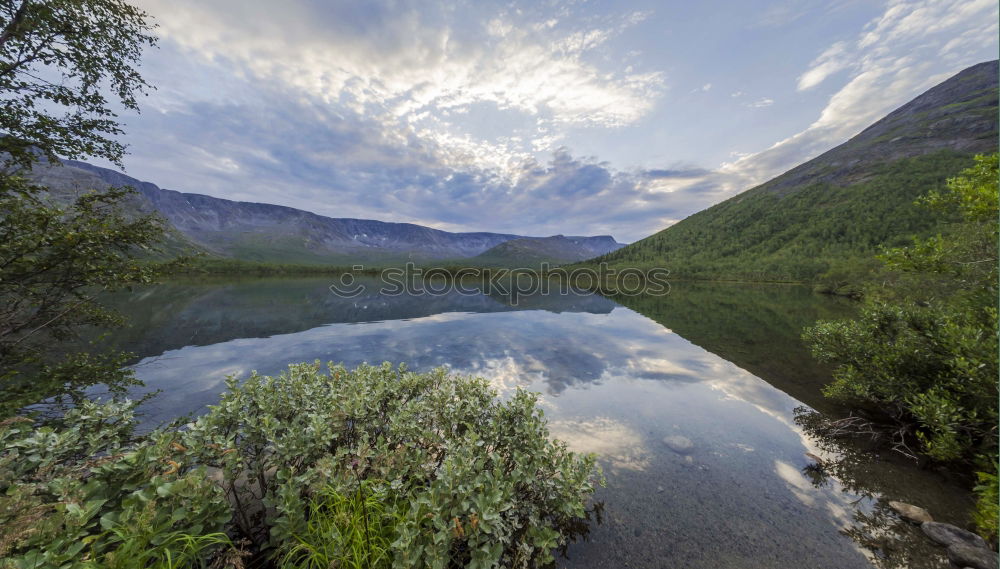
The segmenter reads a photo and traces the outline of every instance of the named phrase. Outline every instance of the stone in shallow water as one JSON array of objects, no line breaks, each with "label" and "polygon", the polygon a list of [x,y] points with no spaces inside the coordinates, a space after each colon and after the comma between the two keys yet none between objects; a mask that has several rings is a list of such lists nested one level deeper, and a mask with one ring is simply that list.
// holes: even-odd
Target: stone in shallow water
[{"label": "stone in shallow water", "polygon": [[694,446],[693,442],[686,437],[679,435],[672,435],[664,438],[663,441],[670,449],[679,454],[688,454],[693,450]]},{"label": "stone in shallow water", "polygon": [[934,541],[945,546],[951,546],[957,544],[965,544],[976,548],[989,549],[985,541],[979,536],[973,533],[949,524],[930,521],[921,524],[921,528],[924,534]]},{"label": "stone in shallow water", "polygon": [[889,501],[889,507],[905,520],[919,524],[926,522],[932,522],[933,519],[929,512],[923,508],[909,504],[897,501]]},{"label": "stone in shallow water", "polygon": [[967,567],[975,569],[997,569],[998,565],[998,558],[997,554],[986,548],[982,548],[971,545],[967,543],[958,543],[948,547],[947,551],[949,560],[960,567]]},{"label": "stone in shallow water", "polygon": [[822,467],[825,466],[825,462],[822,458],[815,454],[810,452],[805,452],[805,456],[815,462],[818,466]]}]

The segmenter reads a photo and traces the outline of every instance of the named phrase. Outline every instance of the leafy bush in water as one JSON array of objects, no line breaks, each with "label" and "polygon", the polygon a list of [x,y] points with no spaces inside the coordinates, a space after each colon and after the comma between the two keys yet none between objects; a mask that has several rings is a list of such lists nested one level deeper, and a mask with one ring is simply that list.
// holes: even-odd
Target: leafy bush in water
[{"label": "leafy bush in water", "polygon": [[996,329],[996,311],[988,308],[977,314],[936,306],[923,307],[873,302],[863,308],[857,320],[822,323],[806,332],[805,339],[813,344],[813,353],[821,360],[838,362],[834,382],[824,390],[827,395],[867,407],[878,416],[891,420],[919,441],[921,450],[933,458],[944,461],[968,458],[990,450],[997,439],[991,433],[996,423],[997,395],[996,335],[989,331]]},{"label": "leafy bush in water", "polygon": [[[310,535],[310,503],[331,495],[352,496],[369,481],[389,481],[381,504],[394,529],[391,551],[396,566],[534,566],[551,561],[553,549],[566,543],[568,529],[585,516],[585,502],[593,490],[595,458],[578,456],[550,438],[535,396],[520,390],[507,401],[500,401],[485,380],[450,376],[443,369],[422,375],[388,365],[362,366],[352,371],[332,365],[325,374],[318,365],[297,364],[277,378],[254,375],[241,386],[232,381],[220,403],[181,434],[194,462],[221,468],[223,486],[236,508],[233,521],[243,534],[278,548],[294,547]],[[273,520],[266,515],[272,508],[277,514]]]},{"label": "leafy bush in water", "polygon": [[60,428],[37,427],[24,418],[0,423],[0,568],[188,567],[239,559],[229,538],[250,539],[255,550],[272,555],[281,567],[376,566],[488,567],[493,566],[531,567],[551,562],[553,549],[566,544],[571,530],[579,528],[596,475],[595,458],[570,453],[562,443],[552,441],[534,395],[521,391],[501,402],[485,380],[450,376],[443,369],[422,375],[390,366],[332,367],[325,373],[318,364],[297,364],[276,378],[254,375],[241,386],[233,379],[218,405],[181,431],[160,431],[134,438],[133,403],[82,404],[68,413]]}]

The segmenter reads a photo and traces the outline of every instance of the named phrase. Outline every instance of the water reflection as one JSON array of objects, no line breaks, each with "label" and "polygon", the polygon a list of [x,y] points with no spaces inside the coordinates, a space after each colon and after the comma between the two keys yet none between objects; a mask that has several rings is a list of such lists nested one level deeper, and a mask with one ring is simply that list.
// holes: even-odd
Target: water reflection
[{"label": "water reflection", "polygon": [[798,329],[819,315],[835,315],[848,309],[797,288],[677,287],[667,299],[625,299],[631,310],[602,297],[573,295],[527,298],[516,306],[488,295],[343,299],[330,296],[322,279],[220,283],[179,283],[118,301],[139,324],[116,342],[143,355],[135,369],[150,388],[164,390],[148,407],[151,420],[164,420],[214,402],[227,374],[276,373],[293,361],[332,360],[351,366],[364,362],[405,362],[414,370],[446,365],[456,372],[487,377],[503,393],[520,386],[539,392],[552,432],[576,450],[600,454],[609,483],[596,497],[605,504],[602,525],[594,527],[587,541],[568,548],[568,567],[870,567],[882,558],[853,533],[867,517],[879,515],[882,493],[907,494],[894,488],[932,488],[940,511],[960,512],[966,495],[934,474],[894,463],[884,467],[894,482],[865,488],[866,475],[815,474],[806,452],[841,457],[838,449],[825,449],[793,419],[802,401],[822,406],[817,387],[824,373],[811,364],[798,340]]},{"label": "water reflection", "polygon": [[329,278],[258,278],[240,280],[222,279],[178,280],[143,289],[133,294],[118,294],[111,297],[108,303],[129,316],[130,328],[113,332],[113,343],[143,357],[190,345],[210,345],[240,338],[259,338],[302,331],[333,323],[356,323],[417,318],[452,312],[487,313],[526,310],[544,310],[555,313],[570,312],[609,313],[617,304],[598,295],[542,295],[520,297],[514,306],[508,298],[496,295],[462,295],[455,292],[439,296],[378,295],[379,285],[374,279],[359,279],[369,292],[356,298],[342,298],[331,293]]},{"label": "water reflection", "polygon": [[[865,505],[850,511],[851,517],[843,532],[863,548],[875,566],[886,569],[949,567],[944,548],[938,547],[925,537],[916,525],[905,522],[893,513],[888,503],[894,500],[919,505],[930,511],[936,520],[964,527],[969,526],[966,514],[973,506],[972,496],[962,494],[955,496],[940,492],[940,488],[962,484],[955,474],[945,471],[917,471],[915,462],[901,455],[856,438],[832,437],[825,432],[821,415],[810,409],[802,407],[795,410],[795,420],[809,436],[819,456],[819,462],[804,469],[803,473],[815,487],[840,487],[845,492],[858,496],[858,503]],[[915,471],[920,472],[920,476],[901,476]]]}]

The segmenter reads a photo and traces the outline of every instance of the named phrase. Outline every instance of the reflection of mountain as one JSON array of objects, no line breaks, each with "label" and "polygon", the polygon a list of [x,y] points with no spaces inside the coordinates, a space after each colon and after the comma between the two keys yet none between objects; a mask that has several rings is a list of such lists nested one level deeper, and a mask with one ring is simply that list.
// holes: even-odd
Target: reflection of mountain
[{"label": "reflection of mountain", "polygon": [[111,304],[127,316],[131,326],[115,333],[111,340],[120,347],[144,357],[189,345],[209,345],[240,338],[257,338],[297,332],[335,323],[354,323],[418,318],[450,312],[486,313],[525,310],[542,310],[552,312],[587,312],[597,314],[608,314],[616,304],[611,300],[592,294],[521,295],[513,305],[508,297],[496,293],[467,295],[452,292],[442,295],[381,295],[379,283],[373,279],[358,282],[366,287],[365,293],[353,298],[338,297],[330,291],[331,278],[288,279],[288,278],[227,281],[174,281],[113,298]]},{"label": "reflection of mountain", "polygon": [[830,381],[830,373],[813,359],[800,339],[802,329],[820,319],[835,319],[853,315],[854,305],[846,300],[817,296],[806,287],[796,286],[681,282],[672,284],[671,293],[665,297],[615,297],[616,301],[663,325],[693,343],[750,372],[795,398],[819,410],[833,410],[835,406],[820,393],[821,387]]}]

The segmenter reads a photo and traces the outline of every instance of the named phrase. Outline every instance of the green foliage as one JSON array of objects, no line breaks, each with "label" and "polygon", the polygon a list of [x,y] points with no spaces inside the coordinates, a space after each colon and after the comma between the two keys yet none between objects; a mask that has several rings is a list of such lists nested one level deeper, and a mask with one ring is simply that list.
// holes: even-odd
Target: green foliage
[{"label": "green foliage", "polygon": [[285,545],[285,549],[280,555],[280,568],[285,569],[326,569],[330,567],[342,567],[346,569],[387,569],[392,566],[391,544],[395,536],[395,518],[385,509],[390,500],[391,490],[385,481],[363,480],[355,491],[342,494],[334,486],[324,486],[308,502],[302,533],[293,535],[293,541]]},{"label": "green foliage", "polygon": [[68,345],[82,326],[104,327],[121,323],[117,315],[96,303],[96,294],[132,283],[150,282],[153,272],[136,261],[139,253],[149,250],[163,239],[163,225],[154,216],[126,215],[129,190],[121,188],[83,194],[60,204],[41,187],[28,183],[21,175],[39,160],[57,161],[59,157],[99,156],[119,163],[125,147],[114,138],[121,133],[112,105],[137,110],[137,98],[148,86],[137,70],[142,48],[155,42],[145,13],[121,0],[22,0],[0,3],[0,149],[0,342],[0,380],[8,396],[0,406],[0,417],[12,414],[23,406],[65,392],[75,402],[83,397],[83,388],[102,381],[118,394],[135,379],[121,368],[124,354],[75,352]]},{"label": "green foliage", "polygon": [[[296,536],[310,535],[307,504],[331,486],[341,496],[353,495],[366,480],[388,480],[394,500],[381,500],[382,507],[393,516],[396,530],[392,545],[395,566],[505,565],[525,568],[550,561],[553,549],[566,543],[569,528],[585,515],[585,501],[593,489],[595,458],[576,456],[561,443],[551,441],[535,396],[521,390],[503,403],[484,380],[449,376],[443,369],[421,375],[388,365],[359,367],[352,372],[334,365],[324,374],[318,365],[301,364],[274,378],[254,375],[241,386],[233,382],[219,403],[182,433],[185,447],[199,450],[197,461],[222,469],[223,487],[235,506],[233,521],[242,534],[261,544],[267,542],[278,548],[301,543]],[[270,521],[265,515],[268,507],[276,508],[278,517]]]},{"label": "green foliage", "polygon": [[0,3],[0,131],[7,135],[0,139],[0,154],[6,153],[2,166],[30,167],[38,150],[51,160],[62,157],[101,156],[119,162],[125,147],[113,138],[121,132],[107,94],[111,92],[125,109],[138,110],[137,98],[148,86],[137,70],[143,48],[156,42],[146,13],[121,0],[19,0]]},{"label": "green foliage", "polygon": [[997,463],[993,463],[986,471],[977,472],[978,485],[974,489],[977,495],[977,503],[973,518],[981,533],[988,537],[996,538],[1000,524],[1000,478],[997,473],[998,467]]},{"label": "green foliage", "polygon": [[270,551],[282,567],[541,566],[551,561],[553,549],[566,544],[585,516],[585,505],[597,476],[594,456],[578,456],[550,438],[535,396],[521,390],[503,402],[484,380],[452,376],[441,370],[419,375],[387,364],[348,371],[342,367],[299,364],[276,378],[253,375],[243,386],[233,380],[219,404],[185,428],[134,436],[134,402],[83,403],[68,411],[62,425],[41,427],[19,416],[0,424],[0,568],[202,567],[219,559],[238,557],[227,534],[249,539],[257,552]]},{"label": "green foliage", "polygon": [[898,423],[919,439],[924,452],[938,460],[958,460],[985,451],[996,441],[993,428],[996,422],[997,376],[996,338],[990,331],[996,329],[996,309],[990,309],[974,314],[938,306],[903,306],[872,301],[865,306],[857,319],[819,323],[805,332],[804,338],[813,348],[813,353],[819,360],[836,364],[833,383],[824,391],[829,396],[847,401]]},{"label": "green foliage", "polygon": [[827,270],[816,278],[817,284],[813,287],[816,292],[858,299],[864,297],[864,282],[877,278],[878,273],[884,272],[879,262],[875,259],[871,259],[866,262],[852,259],[835,259],[830,262]]},{"label": "green foliage", "polygon": [[0,379],[9,395],[0,407],[4,416],[52,394],[69,392],[72,399],[82,398],[81,388],[102,381],[119,390],[133,381],[130,373],[121,371],[122,354],[74,353],[53,346],[66,346],[83,326],[110,327],[122,322],[117,314],[102,307],[98,300],[100,292],[153,281],[153,269],[139,261],[138,253],[154,248],[164,233],[159,220],[152,216],[129,216],[123,207],[131,192],[120,188],[82,194],[69,204],[59,204],[48,198],[44,189],[15,176],[0,176],[0,272]]},{"label": "green foliage", "polygon": [[38,427],[26,418],[10,418],[0,426],[0,567],[23,569],[35,568],[162,567],[192,566],[192,561],[206,559],[209,551],[229,542],[221,533],[230,511],[221,490],[205,476],[204,468],[180,472],[171,465],[174,434],[156,432],[133,444],[134,402],[97,404],[86,401],[66,413],[64,428]]},{"label": "green foliage", "polygon": [[[997,454],[998,389],[997,314],[998,185],[997,156],[977,156],[975,165],[947,183],[945,190],[933,192],[919,202],[926,207],[953,210],[961,221],[934,236],[915,240],[912,246],[889,249],[881,257],[889,268],[900,273],[899,277],[869,296],[860,316],[855,320],[821,322],[803,334],[818,359],[837,365],[828,394],[867,408],[876,417],[889,420],[903,442],[912,437],[927,456],[940,461],[981,461],[994,465]],[[979,519],[985,532],[995,531],[995,524]],[[996,473],[983,474],[985,483]]]},{"label": "green foliage", "polygon": [[939,152],[887,163],[873,168],[864,178],[845,185],[838,185],[817,181],[782,192],[771,191],[765,184],[693,215],[663,231],[586,263],[608,262],[612,267],[669,268],[673,279],[745,280],[756,281],[843,281],[845,276],[857,283],[869,277],[868,271],[875,268],[869,261],[882,245],[903,245],[912,238],[936,231],[945,220],[940,216],[928,216],[924,210],[913,203],[918,196],[940,185],[972,162],[970,156],[948,151]]},{"label": "green foliage", "polygon": [[378,268],[368,267],[363,270],[354,270],[352,264],[301,264],[261,262],[200,256],[190,260],[182,267],[171,267],[168,272],[173,275],[182,274],[213,275],[246,275],[259,276],[282,275],[316,275],[352,273],[372,275],[380,272]]}]

